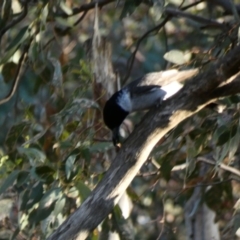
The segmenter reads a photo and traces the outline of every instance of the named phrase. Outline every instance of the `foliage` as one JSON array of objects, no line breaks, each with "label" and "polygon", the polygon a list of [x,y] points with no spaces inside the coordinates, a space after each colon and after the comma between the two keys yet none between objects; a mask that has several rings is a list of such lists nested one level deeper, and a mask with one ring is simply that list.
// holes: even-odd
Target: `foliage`
[{"label": "foliage", "polygon": [[[1,201],[7,198],[11,199],[9,220],[1,223],[2,234],[18,239],[32,239],[38,235],[43,240],[64,221],[86,198],[102,177],[113,157],[113,149],[109,133],[99,117],[102,107],[94,96],[94,75],[86,44],[94,33],[95,6],[87,1],[49,1],[45,0],[33,1],[4,0],[1,4],[0,29],[1,56],[0,61],[0,104],[0,187]],[[190,197],[195,186],[199,183],[210,187],[202,195],[210,208],[217,212],[217,220],[221,219],[220,226],[224,227],[231,218],[234,222],[234,230],[238,229],[240,224],[233,204],[238,200],[239,178],[239,144],[240,132],[239,109],[240,96],[232,96],[219,101],[218,109],[206,108],[190,119],[186,120],[173,130],[155,148],[151,156],[128,189],[128,195],[134,204],[134,209],[128,220],[131,224],[127,224],[118,207],[113,210],[113,218],[109,217],[104,221],[102,229],[117,230],[123,239],[156,239],[160,233],[166,234],[163,229],[169,229],[168,239],[185,239],[183,213],[185,203]],[[145,73],[173,68],[184,69],[201,68],[223,56],[238,43],[238,18],[236,14],[223,15],[227,12],[227,6],[216,7],[209,1],[162,1],[102,1],[99,11],[99,33],[109,38],[113,47],[112,59],[114,68],[124,82],[130,74],[130,80]],[[204,176],[199,174],[203,159],[208,166]],[[136,123],[139,118],[139,113],[129,117],[129,121]],[[91,239],[95,239],[101,234],[99,229],[93,232]],[[184,163],[184,170],[177,167]],[[230,166],[226,169],[220,166]],[[130,226],[133,230],[126,229]]]}]

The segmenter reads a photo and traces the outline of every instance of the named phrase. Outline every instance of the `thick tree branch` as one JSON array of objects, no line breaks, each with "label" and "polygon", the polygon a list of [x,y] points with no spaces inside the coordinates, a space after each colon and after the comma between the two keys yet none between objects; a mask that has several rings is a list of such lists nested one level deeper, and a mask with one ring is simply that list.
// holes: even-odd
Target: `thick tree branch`
[{"label": "thick tree branch", "polygon": [[[107,216],[136,175],[143,164],[158,141],[168,132],[175,127],[182,121],[197,112],[212,101],[219,96],[223,96],[234,92],[230,85],[226,85],[217,89],[218,86],[223,83],[232,76],[239,72],[240,68],[240,45],[230,52],[219,62],[210,66],[209,69],[193,78],[175,95],[171,98],[165,101],[160,108],[151,109],[145,116],[141,123],[137,125],[135,129],[123,145],[103,179],[97,186],[83,204],[48,238],[49,240],[78,239],[85,239],[92,230]],[[240,92],[240,85],[236,84],[238,89],[233,93]],[[224,94],[220,93],[225,88]]]}]

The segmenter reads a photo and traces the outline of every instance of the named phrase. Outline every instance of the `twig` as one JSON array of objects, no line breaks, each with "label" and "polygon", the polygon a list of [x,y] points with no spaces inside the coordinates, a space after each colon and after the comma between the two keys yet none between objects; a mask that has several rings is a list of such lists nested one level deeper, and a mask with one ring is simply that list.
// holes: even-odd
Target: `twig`
[{"label": "twig", "polygon": [[156,240],[160,240],[162,235],[163,235],[165,229],[165,225],[166,213],[164,205],[165,198],[162,198],[163,212],[162,220],[159,222],[162,223],[162,227],[160,232]]},{"label": "twig", "polygon": [[187,18],[202,24],[212,27],[216,28],[225,29],[225,25],[218,22],[214,20],[205,18],[200,16],[192,15],[194,14],[187,13],[175,8],[169,7],[165,9],[165,12],[172,15],[172,17],[177,17],[179,16]]},{"label": "twig", "polygon": [[[195,160],[197,160],[197,162],[204,162],[209,164],[212,165],[216,166],[226,171],[230,172],[235,175],[239,177],[240,177],[240,171],[239,171],[236,169],[232,167],[225,165],[227,164],[220,163],[220,164],[212,160],[208,159],[204,157],[199,157]],[[174,166],[171,171],[176,171],[183,170],[189,165],[187,164],[182,164],[180,165]]]},{"label": "twig", "polygon": [[17,18],[13,19],[10,23],[6,24],[6,26],[0,30],[0,42],[2,37],[6,32],[8,30],[15,25],[25,18],[28,12],[28,1],[25,1],[23,5],[23,10],[19,15]]},{"label": "twig", "polygon": [[116,0],[100,0],[98,1],[92,1],[91,3],[87,4],[85,4],[79,7],[80,8],[75,8],[72,10],[72,14],[69,15],[63,12],[56,14],[57,17],[61,17],[66,18],[70,17],[79,13],[88,11],[96,7],[94,6],[97,4],[99,8],[103,7],[103,6],[115,1]]},{"label": "twig", "polygon": [[171,17],[169,14],[168,16],[164,18],[164,19],[160,24],[149,30],[144,34],[142,36],[137,42],[134,52],[131,55],[129,59],[127,64],[128,68],[127,73],[124,78],[123,83],[123,84],[126,83],[127,80],[130,75],[135,58],[135,56],[141,43],[144,39],[150,35],[150,33],[154,32],[158,32],[171,18]]},{"label": "twig", "polygon": [[14,95],[18,86],[20,80],[23,74],[24,70],[24,63],[25,63],[27,58],[27,54],[33,39],[33,37],[31,37],[27,45],[24,46],[23,52],[19,60],[19,62],[17,68],[15,77],[13,86],[9,94],[4,99],[0,100],[0,105],[5,103],[9,101]]},{"label": "twig", "polygon": [[104,139],[100,138],[102,139],[98,138],[93,138],[93,141],[100,142],[112,142],[112,140],[110,139]]},{"label": "twig", "polygon": [[73,25],[74,26],[75,26],[81,22],[84,18],[88,12],[88,10],[84,11],[84,12],[81,16]]},{"label": "twig", "polygon": [[227,164],[220,163],[220,164],[216,162],[206,158],[202,157],[198,157],[197,160],[197,161],[201,161],[209,164],[214,165],[221,168],[222,169],[226,171],[230,172],[239,177],[240,177],[240,171],[239,171],[236,169],[232,167],[225,165]]}]

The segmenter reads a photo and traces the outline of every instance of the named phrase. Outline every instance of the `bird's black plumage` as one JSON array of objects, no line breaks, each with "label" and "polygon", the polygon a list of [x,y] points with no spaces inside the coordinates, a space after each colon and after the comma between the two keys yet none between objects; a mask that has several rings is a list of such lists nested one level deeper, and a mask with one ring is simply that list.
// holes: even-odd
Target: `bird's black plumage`
[{"label": "bird's black plumage", "polygon": [[121,93],[117,92],[106,102],[106,103],[103,110],[103,116],[104,122],[107,127],[112,130],[113,134],[112,141],[113,139],[113,144],[116,146],[119,142],[120,141],[119,136],[119,128],[122,123],[129,113],[129,112],[125,110],[118,104],[117,104],[121,95]]},{"label": "bird's black plumage", "polygon": [[108,128],[112,130],[119,127],[123,121],[129,113],[129,112],[125,110],[118,104],[117,103],[119,99],[119,92],[116,92],[106,103],[103,110],[103,116],[104,122]]}]

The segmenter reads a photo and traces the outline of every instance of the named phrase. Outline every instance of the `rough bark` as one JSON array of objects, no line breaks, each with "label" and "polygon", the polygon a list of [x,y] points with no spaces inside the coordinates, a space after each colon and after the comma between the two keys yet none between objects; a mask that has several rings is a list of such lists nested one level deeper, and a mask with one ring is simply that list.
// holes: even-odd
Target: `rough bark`
[{"label": "rough bark", "polygon": [[217,98],[223,96],[234,94],[240,92],[240,80],[238,74],[232,82],[228,83],[221,87],[218,87],[225,83],[231,77],[239,72],[240,68],[240,46],[238,46],[217,63],[211,65],[208,69],[189,80],[185,86],[175,95],[163,103],[161,107],[151,109],[145,116],[141,123],[137,125],[133,132],[125,142],[104,177],[86,200],[49,238],[49,240],[78,239],[85,239],[92,230],[98,226],[101,222],[111,211],[148,157],[150,153],[158,141],[169,131],[179,124],[180,122],[189,117]]}]

